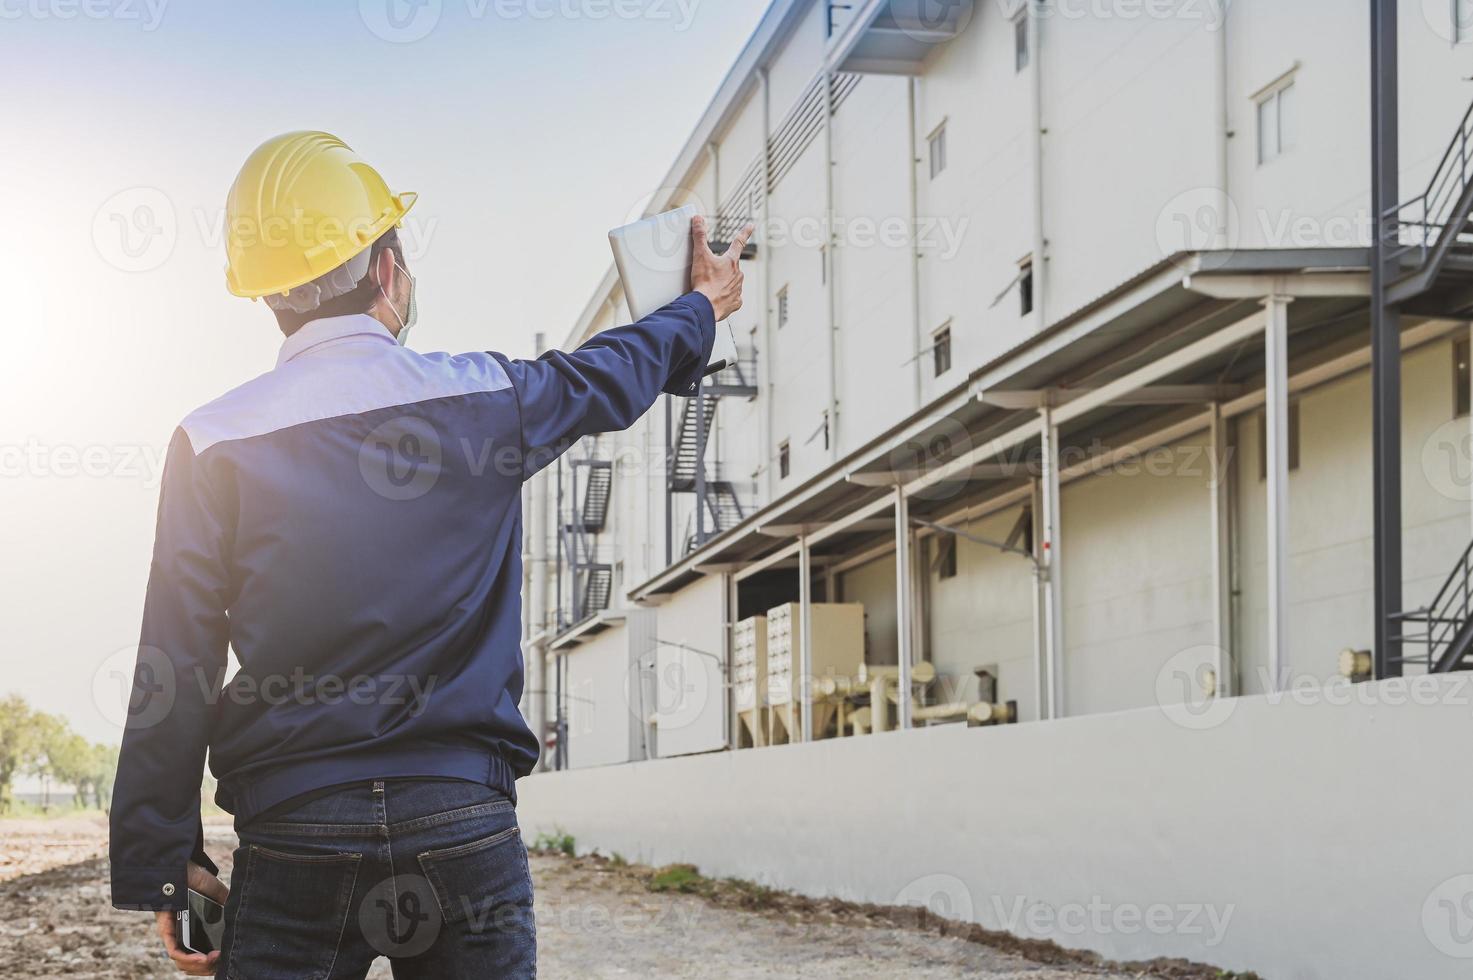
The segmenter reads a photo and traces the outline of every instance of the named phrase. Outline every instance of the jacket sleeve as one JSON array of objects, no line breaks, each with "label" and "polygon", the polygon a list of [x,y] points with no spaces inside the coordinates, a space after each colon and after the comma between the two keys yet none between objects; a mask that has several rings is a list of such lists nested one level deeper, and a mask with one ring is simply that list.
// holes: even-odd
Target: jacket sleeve
[{"label": "jacket sleeve", "polygon": [[217,869],[204,853],[200,811],[200,790],[213,713],[224,674],[229,638],[227,556],[232,522],[225,519],[226,508],[209,485],[184,429],[176,430],[167,454],[139,646],[110,813],[111,898],[115,907],[128,909],[177,910],[186,906],[186,865],[191,858],[214,873]]},{"label": "jacket sleeve", "polygon": [[584,435],[627,429],[652,406],[661,393],[685,396],[696,394],[716,337],[714,311],[705,295],[693,291],[634,324],[602,331],[573,352],[551,351],[532,361],[504,359],[498,355],[516,391],[521,418],[524,479],[546,466]]}]

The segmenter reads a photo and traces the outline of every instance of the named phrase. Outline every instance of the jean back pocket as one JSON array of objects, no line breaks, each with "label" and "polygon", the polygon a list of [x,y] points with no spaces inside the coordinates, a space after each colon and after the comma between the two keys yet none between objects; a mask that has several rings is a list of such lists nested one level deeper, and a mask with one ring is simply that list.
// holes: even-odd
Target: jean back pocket
[{"label": "jean back pocket", "polygon": [[233,923],[227,976],[235,980],[277,980],[281,978],[308,978],[322,980],[331,974],[348,917],[362,856],[356,853],[292,854],[249,843],[236,853],[238,873],[231,884],[241,892]]}]

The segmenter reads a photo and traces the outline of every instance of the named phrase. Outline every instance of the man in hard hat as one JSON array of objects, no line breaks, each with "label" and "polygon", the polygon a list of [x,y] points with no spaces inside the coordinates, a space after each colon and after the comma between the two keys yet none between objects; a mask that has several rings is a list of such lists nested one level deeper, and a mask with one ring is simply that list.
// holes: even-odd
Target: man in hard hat
[{"label": "man in hard hat", "polygon": [[[228,287],[235,295],[265,300],[286,336],[274,368],[190,414],[176,430],[168,451],[132,697],[111,812],[111,888],[116,907],[154,910],[168,956],[190,975],[363,977],[377,955],[390,956],[396,977],[522,977],[536,969],[531,884],[515,817],[515,780],[532,769],[540,746],[520,715],[520,490],[525,479],[585,434],[628,428],[662,393],[693,394],[712,348],[715,324],[741,304],[743,232],[722,257],[712,253],[698,218],[690,293],[638,323],[602,332],[578,350],[520,362],[495,353],[421,354],[402,346],[415,319],[415,287],[396,230],[415,198],[391,193],[382,178],[335,136],[307,131],[271,139],[250,155],[228,195]],[[207,750],[222,807],[234,814],[240,841],[227,894],[203,848],[199,793]],[[181,948],[176,919],[191,889],[226,905],[220,948],[205,955]],[[241,666],[226,682],[228,647]]]}]

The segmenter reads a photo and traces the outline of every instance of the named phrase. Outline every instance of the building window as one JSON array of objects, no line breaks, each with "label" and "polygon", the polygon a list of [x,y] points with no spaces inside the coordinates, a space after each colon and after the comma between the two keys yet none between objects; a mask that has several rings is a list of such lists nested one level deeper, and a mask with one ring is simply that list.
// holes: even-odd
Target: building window
[{"label": "building window", "polygon": [[788,323],[789,315],[789,291],[788,286],[784,285],[777,293],[777,325],[780,329]]},{"label": "building window", "polygon": [[[1288,407],[1288,469],[1293,472],[1299,468],[1300,460],[1300,407],[1298,401],[1291,401]],[[1267,411],[1259,414],[1259,448],[1258,446],[1260,480],[1265,480],[1267,475]]]},{"label": "building window", "polygon": [[1454,401],[1455,417],[1467,417],[1473,409],[1473,389],[1469,389],[1473,381],[1473,376],[1470,376],[1470,341],[1466,339],[1455,341],[1453,348],[1454,376]]},{"label": "building window", "polygon": [[830,449],[830,414],[826,409],[822,416],[822,423],[821,428],[823,447],[826,450]]},{"label": "building window", "polygon": [[946,123],[942,123],[931,135],[928,140],[929,150],[930,179],[934,179],[945,170],[947,163]]},{"label": "building window", "polygon": [[1018,289],[1020,304],[1020,313],[1023,317],[1032,313],[1034,307],[1033,282],[1033,263],[1031,257],[1020,264],[1020,273],[1018,279]]},{"label": "building window", "polygon": [[1297,121],[1296,116],[1296,106],[1297,96],[1294,83],[1291,81],[1276,88],[1260,98],[1257,104],[1258,151],[1258,163],[1262,165],[1270,162],[1292,149],[1295,143]]},{"label": "building window", "polygon": [[786,439],[778,446],[778,463],[779,477],[784,479],[788,477],[790,473],[790,444]]},{"label": "building window", "polygon": [[956,536],[951,533],[944,533],[937,536],[938,555],[935,564],[938,577],[943,580],[953,578],[957,575],[957,543]]},{"label": "building window", "polygon": [[1026,5],[1024,9],[1017,17],[1014,22],[1015,64],[1015,72],[1021,72],[1029,66],[1030,56],[1028,32],[1028,15]]},{"label": "building window", "polygon": [[935,376],[940,376],[950,369],[952,361],[951,334],[949,326],[940,329],[934,334],[932,347]]}]

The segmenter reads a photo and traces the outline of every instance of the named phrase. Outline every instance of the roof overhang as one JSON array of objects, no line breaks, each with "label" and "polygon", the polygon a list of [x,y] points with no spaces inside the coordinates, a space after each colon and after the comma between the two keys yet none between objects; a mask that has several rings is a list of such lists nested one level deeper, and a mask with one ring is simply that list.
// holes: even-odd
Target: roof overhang
[{"label": "roof overhang", "polygon": [[[1264,295],[1292,295],[1296,323],[1317,325],[1364,306],[1370,253],[1362,247],[1181,253],[1157,263],[974,371],[963,383],[629,592],[631,600],[643,602],[680,589],[702,576],[790,557],[797,532],[837,550],[875,532],[868,522],[891,506],[894,485],[917,480],[916,449],[950,444],[950,458],[969,460],[948,473],[945,454],[922,465],[919,471],[934,486],[991,479],[995,486],[1007,485],[1006,472],[977,467],[976,459],[1016,452],[1038,438],[1037,398],[1082,402],[1069,416],[1076,429],[1106,422],[1125,429],[1150,414],[1195,412],[1204,398],[1234,396],[1234,382],[1217,376],[1240,359],[1241,343],[1224,346],[1204,342],[1255,313]],[[1125,398],[1090,397],[1116,379],[1153,364],[1164,365],[1154,387]],[[1250,293],[1253,286],[1269,287],[1262,293]]]},{"label": "roof overhang", "polygon": [[920,75],[926,60],[939,46],[952,40],[965,30],[972,18],[974,7],[971,1],[939,4],[914,0],[856,0],[855,8],[846,24],[831,37],[826,61],[831,71],[907,75]]}]

